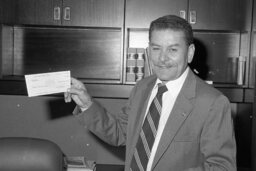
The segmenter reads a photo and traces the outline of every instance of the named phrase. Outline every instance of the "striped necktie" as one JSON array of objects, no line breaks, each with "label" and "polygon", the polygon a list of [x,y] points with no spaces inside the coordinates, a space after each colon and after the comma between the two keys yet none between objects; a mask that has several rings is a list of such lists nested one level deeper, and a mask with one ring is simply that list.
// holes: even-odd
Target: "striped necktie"
[{"label": "striped necktie", "polygon": [[157,131],[158,126],[161,112],[162,104],[162,97],[163,93],[167,91],[167,88],[164,84],[163,86],[159,86],[158,91],[156,96],[153,100],[149,108],[149,110],[143,124],[141,132],[137,142],[135,151],[132,159],[131,164],[130,170],[133,171],[145,171],[147,167],[147,165],[151,152],[152,147],[154,143],[155,138]]}]

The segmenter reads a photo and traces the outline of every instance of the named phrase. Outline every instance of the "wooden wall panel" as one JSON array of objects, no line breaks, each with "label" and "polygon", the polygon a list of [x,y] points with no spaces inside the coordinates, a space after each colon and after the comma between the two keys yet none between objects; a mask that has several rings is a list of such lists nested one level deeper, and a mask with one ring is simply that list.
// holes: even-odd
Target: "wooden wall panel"
[{"label": "wooden wall panel", "polygon": [[122,69],[121,42],[121,30],[93,29],[57,28],[34,28],[14,27],[14,68],[13,75],[21,75],[66,70],[71,70],[71,75],[78,78],[92,80],[96,80],[120,82]]}]

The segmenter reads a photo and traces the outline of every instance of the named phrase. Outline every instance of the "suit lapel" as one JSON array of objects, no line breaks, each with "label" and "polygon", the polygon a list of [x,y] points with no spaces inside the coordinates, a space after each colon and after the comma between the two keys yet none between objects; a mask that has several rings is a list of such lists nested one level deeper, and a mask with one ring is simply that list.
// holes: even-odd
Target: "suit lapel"
[{"label": "suit lapel", "polygon": [[167,149],[170,145],[174,138],[174,137],[182,126],[187,117],[189,116],[193,108],[193,97],[195,97],[195,92],[196,82],[195,77],[191,70],[190,71],[179,94],[174,105],[163,132],[155,157],[152,168],[154,168]]},{"label": "suit lapel", "polygon": [[135,137],[133,139],[131,146],[130,155],[129,159],[131,160],[132,156],[134,153],[134,152],[136,145],[141,129],[146,111],[147,107],[147,104],[152,90],[154,85],[155,85],[156,78],[153,78],[145,87],[145,89],[141,90],[142,94],[142,97],[140,101],[140,104],[138,104],[139,108],[137,115],[139,117],[135,117],[134,123],[135,121],[134,128],[135,128],[133,136],[134,135]]}]

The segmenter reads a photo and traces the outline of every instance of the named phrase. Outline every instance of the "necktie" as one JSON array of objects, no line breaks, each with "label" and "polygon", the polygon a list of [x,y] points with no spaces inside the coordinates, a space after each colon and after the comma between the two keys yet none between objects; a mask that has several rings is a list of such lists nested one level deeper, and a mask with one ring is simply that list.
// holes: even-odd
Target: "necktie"
[{"label": "necktie", "polygon": [[159,121],[161,112],[162,104],[162,97],[163,93],[167,91],[167,87],[165,85],[159,87],[158,90],[156,97],[153,100],[149,108],[149,110],[143,124],[141,132],[137,142],[135,151],[131,164],[130,170],[133,171],[144,171],[146,170],[152,147],[154,143],[155,138],[157,131]]}]

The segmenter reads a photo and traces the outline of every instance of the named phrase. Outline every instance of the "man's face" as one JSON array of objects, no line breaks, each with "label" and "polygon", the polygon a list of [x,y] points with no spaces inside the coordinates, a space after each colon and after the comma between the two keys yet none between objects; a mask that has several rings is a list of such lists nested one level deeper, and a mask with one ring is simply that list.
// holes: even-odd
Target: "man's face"
[{"label": "man's face", "polygon": [[194,53],[194,45],[192,44],[188,46],[186,43],[184,33],[181,31],[176,31],[168,29],[164,30],[154,30],[151,34],[151,39],[149,45],[149,56],[152,64],[153,70],[157,76],[161,81],[166,82],[172,80],[174,80],[181,76],[182,74],[186,69],[189,63],[192,61]]}]

